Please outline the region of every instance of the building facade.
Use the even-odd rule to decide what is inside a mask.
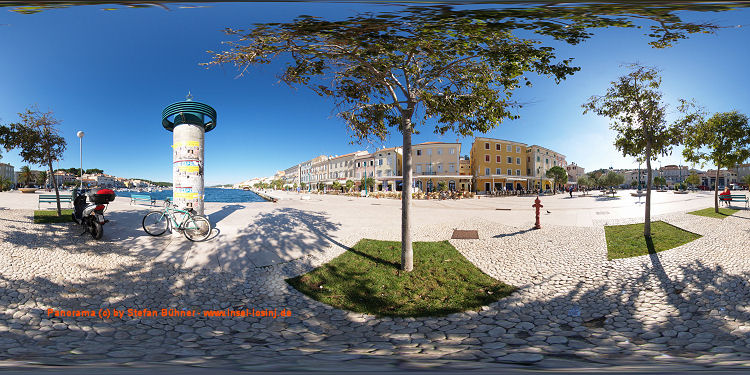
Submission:
[[[15,173],[14,172],[14,167],[11,165],[7,163],[0,163],[0,178],[6,179],[10,180],[12,184],[16,184],[17,182],[17,178]]]
[[[585,175],[585,171],[583,167],[578,166],[577,164],[573,162],[565,167],[568,177],[568,182],[571,183],[577,183],[578,178],[579,178]]]
[[[529,190],[535,186],[534,175],[531,175],[528,165],[528,148],[526,144],[518,142],[491,138],[479,137],[473,141],[470,157],[471,168],[473,177],[474,190],[479,193],[491,194],[498,191],[519,190]],[[542,179],[549,185],[549,179]]]
[[[461,143],[431,142],[416,144],[412,146],[412,156],[413,176],[414,186],[418,189],[426,192],[437,191],[443,183],[449,191],[459,190],[462,182],[466,187],[467,181],[470,182],[470,176],[460,176],[460,160]]]

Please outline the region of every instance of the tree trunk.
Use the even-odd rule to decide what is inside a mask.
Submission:
[[[413,253],[411,237],[411,232],[410,207],[412,196],[412,146],[411,142],[412,132],[412,125],[410,119],[406,118],[404,122],[403,133],[403,157],[402,176],[403,180],[402,185],[402,242],[401,267],[403,271],[410,272],[413,270]]]
[[[48,160],[48,165],[49,171],[54,189],[55,191],[56,198],[57,208],[58,217],[62,215],[61,212],[61,208],[59,192],[58,187],[55,180],[53,171],[52,160],[50,160],[52,159]]]
[[[644,231],[644,236],[650,239],[651,235],[650,215],[651,201],[652,176],[651,163],[650,156],[651,158],[651,142],[647,136],[646,149],[646,156],[647,178],[647,188],[645,208]]]
[[[719,177],[720,163],[717,163],[716,175],[715,182],[715,213],[719,213],[718,196],[718,185]],[[725,180],[725,184],[726,186],[726,182]]]

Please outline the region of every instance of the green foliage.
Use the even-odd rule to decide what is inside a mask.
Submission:
[[[347,191],[351,191],[355,184],[355,182],[351,180],[347,180],[345,183],[345,184]]]
[[[332,184],[332,189],[337,190],[335,191],[340,191],[342,186],[341,187],[341,183],[337,180],[334,180]]]
[[[656,176],[653,178],[655,186],[664,186],[667,184],[666,179],[666,178],[660,176]]]
[[[630,182],[630,186],[632,187],[636,187],[638,184],[639,183],[635,180],[633,180]]]
[[[699,185],[701,182],[701,180],[699,176],[695,173],[691,173],[687,178],[686,176],[685,183],[686,183],[690,185]]]
[[[4,191],[9,190],[12,184],[12,180],[6,177],[0,177],[0,191]]]
[[[318,192],[319,191],[323,191],[325,187],[325,184],[323,182],[319,182],[317,185]]]
[[[565,169],[559,166],[554,166],[546,171],[546,177],[553,179],[556,186],[562,185],[567,182],[567,173]]]
[[[35,182],[37,186],[43,187],[46,185],[47,181],[47,172],[43,171],[38,172],[35,177]]]
[[[750,186],[750,175],[746,175],[748,176],[744,176],[742,180],[743,180],[743,181],[746,185]]]
[[[307,186],[303,181],[300,185],[301,189],[305,190],[306,188],[307,190]]]
[[[29,187],[31,186],[31,182],[34,178],[34,174],[30,168],[29,166],[24,166],[20,168],[19,177],[19,179],[24,182],[25,187]]]
[[[460,254],[448,241],[438,242],[418,242],[414,243],[415,261],[420,266],[410,273],[399,272],[400,250],[398,242],[363,239],[351,249],[328,263],[306,274],[286,280],[293,287],[314,299],[340,309],[382,316],[414,317],[423,316],[438,316],[469,310],[477,310],[510,294],[515,288],[489,277]]]
[[[438,184],[438,191],[447,191],[448,189],[448,187],[445,181],[439,181]]]
[[[51,112],[42,113],[34,106],[19,114],[21,123],[12,123],[8,126],[0,126],[0,143],[7,150],[14,148],[20,149],[20,156],[26,162],[36,165],[47,165],[60,160],[66,147],[65,139],[59,135],[57,126],[60,122],[53,117]]]
[[[750,127],[747,116],[736,111],[716,113],[707,120],[702,120],[684,129],[684,145],[683,156],[689,161],[703,165],[707,162],[713,163],[716,167],[716,176],[721,168],[739,164],[750,158]],[[714,206],[715,212],[719,213],[718,190],[718,177],[715,188]]]
[[[374,179],[370,177],[363,177],[360,182],[360,190],[364,190],[365,186],[367,187],[368,191],[372,191],[374,186]]]
[[[86,174],[102,174],[105,172],[101,169],[96,168],[93,168],[89,169],[85,169],[84,172]],[[80,168],[79,171],[80,173]]]
[[[601,177],[601,186],[608,187],[612,188],[620,186],[624,183],[624,176],[620,174],[613,171],[610,171],[605,175]],[[612,194],[614,198],[615,193],[613,188]]]
[[[585,175],[578,177],[577,182],[579,188],[584,188],[584,191],[594,185],[594,181],[589,177]]]

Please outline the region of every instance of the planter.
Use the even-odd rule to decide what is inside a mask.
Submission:
[[[19,188],[19,190],[23,193],[30,193],[32,194],[36,192],[37,188]]]

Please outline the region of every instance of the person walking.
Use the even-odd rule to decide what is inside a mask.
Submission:
[[[572,198],[573,196],[573,188],[571,185],[569,188],[570,197]]]

